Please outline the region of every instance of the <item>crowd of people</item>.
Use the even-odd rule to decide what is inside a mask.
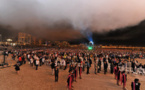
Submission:
[[[55,82],[58,82],[59,78],[59,69],[67,70],[65,69],[69,68],[69,73],[67,81],[67,86],[68,90],[72,90],[74,88],[73,86],[73,82],[77,82],[77,77],[79,76],[80,79],[82,79],[82,72],[86,72],[86,74],[90,74],[90,67],[94,67],[94,74],[97,74],[101,72],[102,71],[104,71],[104,74],[107,74],[109,71],[112,75],[113,73],[116,80],[118,86],[123,84],[123,89],[126,90],[127,74],[136,72],[140,68],[142,68],[142,71],[140,72],[144,72],[145,68],[145,65],[143,65],[137,61],[136,62],[136,58],[142,58],[139,56],[143,54],[142,53],[134,51],[114,50],[95,50],[89,51],[89,50],[69,49],[61,49],[49,48],[51,49],[41,50],[39,49],[35,50],[13,50],[12,53],[12,57],[14,61],[17,57],[18,61],[15,67],[17,74],[20,70],[20,66],[27,63],[28,62],[32,67],[35,66],[37,71],[39,68],[39,66],[41,66],[45,64],[49,66],[51,66],[52,71],[52,75],[56,76],[55,77]],[[140,90],[140,86],[139,79],[135,79],[135,81],[131,83],[132,90]],[[102,66],[103,68],[105,70],[102,70]]]

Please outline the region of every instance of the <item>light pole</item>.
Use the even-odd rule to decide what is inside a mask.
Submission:
[[[8,67],[8,63],[5,62],[6,51],[4,49],[3,53],[3,57],[4,55],[3,60],[3,61],[0,65],[1,67],[2,65],[4,69],[4,65],[7,65]],[[6,48],[5,47],[5,49],[6,49]]]
[[[5,59],[6,53],[5,49],[3,53],[4,59],[3,57],[4,62],[3,60],[3,66],[5,63]]]

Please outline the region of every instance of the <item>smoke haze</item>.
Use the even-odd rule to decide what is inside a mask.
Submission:
[[[89,28],[92,32],[100,32],[98,33],[106,32],[117,29],[118,28],[123,28],[129,26],[137,25],[140,22],[145,19],[145,0],[0,0],[0,25],[9,25],[15,29],[40,34],[40,33],[43,35],[40,35],[45,37],[49,36],[45,34],[49,33],[51,37],[52,36],[56,34],[57,38],[64,37],[61,39],[72,38],[79,38],[84,36],[79,33],[79,32],[83,30],[85,31],[85,30]],[[58,35],[60,34],[60,31],[62,35]],[[66,33],[64,32],[67,31]]]

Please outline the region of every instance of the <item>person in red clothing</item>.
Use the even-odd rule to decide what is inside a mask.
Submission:
[[[119,85],[119,81],[121,81],[121,72],[118,66],[117,68],[117,85]]]
[[[117,66],[116,64],[113,71],[114,73],[115,79],[117,79]]]
[[[75,88],[73,87],[74,77],[74,70],[72,70],[71,75],[71,88]]]
[[[18,59],[20,64],[21,66],[22,64],[22,59],[21,55]]]
[[[72,75],[71,77],[72,71],[70,71],[68,77],[67,82],[67,86],[68,90],[72,90]]]
[[[127,75],[126,76],[125,71],[122,72],[121,81],[121,85],[123,82],[123,89],[126,90],[126,88],[124,87],[126,87]]]
[[[77,80],[77,74],[78,76],[77,71],[77,67],[76,65],[74,72],[74,78],[76,82]]]

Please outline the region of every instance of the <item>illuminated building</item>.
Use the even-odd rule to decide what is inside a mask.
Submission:
[[[22,32],[18,33],[18,44],[23,45],[30,45],[31,44],[31,40],[32,36],[31,35],[26,33],[20,33]]]
[[[32,43],[30,44],[35,45],[37,44],[37,40],[36,37],[32,37]]]
[[[38,41],[39,46],[40,45],[42,45],[42,40],[40,38]]]

